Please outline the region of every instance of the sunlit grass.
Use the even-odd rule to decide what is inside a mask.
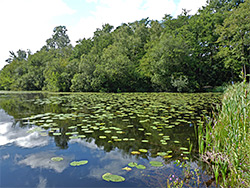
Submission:
[[[198,129],[199,135],[199,150],[203,155],[203,159],[211,164],[217,183],[220,178],[220,185],[227,187],[229,186],[234,187],[250,187],[250,137],[249,133],[250,127],[250,85],[246,83],[240,83],[229,87],[226,91],[220,107],[216,107],[220,110],[218,114],[214,114],[212,119],[208,118],[205,128],[201,124]]]

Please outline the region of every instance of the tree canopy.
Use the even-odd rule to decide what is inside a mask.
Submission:
[[[219,86],[232,81],[237,81],[242,70],[245,76],[250,73],[250,0],[211,0],[194,15],[189,15],[189,11],[185,10],[176,19],[166,13],[162,20],[152,20],[146,18],[130,23],[124,23],[116,28],[109,24],[105,24],[96,30],[93,37],[80,39],[74,47],[71,45],[66,26],[58,26],[54,28],[51,38],[46,40],[46,45],[33,54],[29,51],[18,50],[17,52],[10,51],[10,57],[6,60],[8,64],[0,71],[0,90],[37,90],[60,91],[99,91],[110,92],[165,91],[192,92],[204,90],[207,86],[212,87]]]

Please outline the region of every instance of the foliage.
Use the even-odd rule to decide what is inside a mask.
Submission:
[[[178,92],[185,91],[186,87],[187,89],[188,82],[188,78],[186,76],[182,76],[182,75],[177,78],[175,78],[172,74],[171,79],[171,83],[173,87],[177,88],[177,90]]]
[[[238,8],[233,11],[227,13],[227,17],[224,21],[222,25],[218,26],[217,31],[220,35],[220,36],[217,42],[220,44],[220,50],[217,56],[223,57],[225,61],[226,66],[229,67],[229,66],[240,75],[241,67],[245,74],[250,73],[248,69],[249,69],[250,65],[250,30],[249,32],[250,24],[250,1],[246,0],[245,3],[240,4]]]
[[[249,172],[250,160],[250,139],[249,135],[250,127],[250,98],[249,93],[250,89],[250,85],[243,82],[229,87],[225,93],[218,115],[214,115],[213,119],[208,118],[205,129],[201,124],[199,128],[199,145],[200,151],[203,155],[203,159],[211,164],[211,168],[213,169],[216,180],[218,182],[220,177],[223,181],[222,184],[227,187],[229,186],[236,187],[250,187],[250,176]]]

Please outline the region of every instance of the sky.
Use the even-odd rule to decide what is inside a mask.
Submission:
[[[46,44],[46,40],[52,36],[54,27],[61,25],[66,26],[69,37],[73,46],[75,42],[80,39],[92,37],[97,28],[101,28],[103,24],[108,23],[116,28],[123,23],[127,23],[149,17],[149,19],[157,20],[161,20],[165,14],[169,14],[175,17],[181,13],[183,8],[191,10],[190,14],[195,14],[199,8],[206,5],[206,0],[0,0],[0,70],[6,64],[5,60],[9,58],[10,52],[8,51],[29,50],[33,53],[41,49],[42,46]]]

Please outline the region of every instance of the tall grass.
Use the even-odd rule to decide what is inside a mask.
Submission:
[[[201,123],[198,128],[198,134],[199,150],[202,155],[204,160],[210,163],[217,182],[220,180],[220,185],[224,187],[250,187],[250,85],[244,82],[228,87],[224,94],[221,106],[217,106],[218,114],[214,113],[212,118],[208,118],[204,127]]]

